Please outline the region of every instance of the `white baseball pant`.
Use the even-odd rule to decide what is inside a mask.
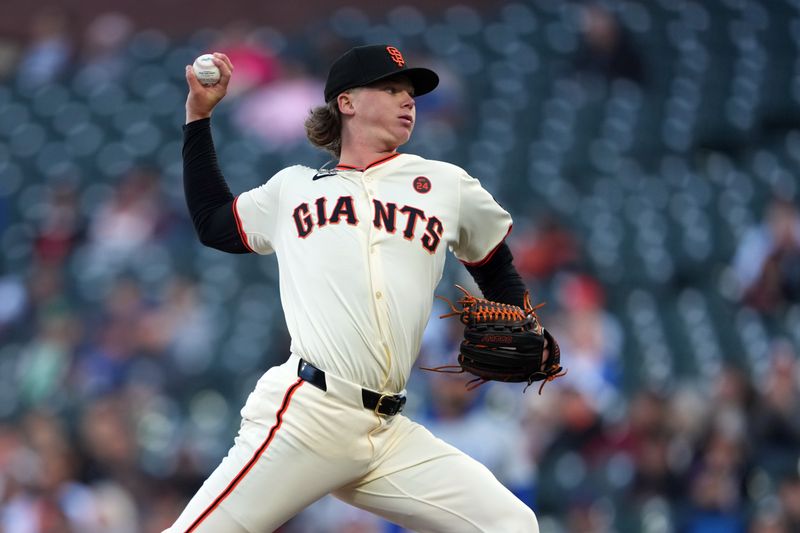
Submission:
[[[304,508],[328,493],[352,505],[377,514],[410,530],[422,532],[456,532],[539,533],[536,515],[496,479],[487,468],[464,453],[435,437],[426,429],[401,414],[391,417],[379,415],[363,407],[360,386],[326,373],[327,392],[297,377],[299,358],[293,354],[285,364],[272,368],[262,376],[243,409],[241,428],[229,453],[196,493],[175,523],[166,533],[264,533],[273,531]]]

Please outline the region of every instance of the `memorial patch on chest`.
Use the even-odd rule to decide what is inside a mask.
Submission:
[[[430,191],[432,187],[430,179],[425,176],[418,176],[413,180],[412,184],[415,191],[421,194],[426,194]]]
[[[422,209],[408,205],[399,206],[395,203],[372,199],[373,215],[372,224],[377,229],[394,235],[399,229],[403,238],[409,241],[419,240],[422,247],[431,254],[435,253],[441,241],[444,230],[443,222],[437,217],[426,212]],[[303,202],[294,208],[292,216],[299,238],[305,239],[316,229],[321,229],[331,225],[337,225],[343,222],[352,226],[358,226],[360,222],[357,217],[355,202],[352,196],[341,196],[334,202],[325,197],[319,197],[310,204]]]

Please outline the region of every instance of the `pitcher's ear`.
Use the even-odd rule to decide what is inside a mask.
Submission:
[[[340,112],[344,115],[353,115],[355,111],[354,106],[353,92],[350,90],[348,90],[338,95],[337,100],[338,108]]]

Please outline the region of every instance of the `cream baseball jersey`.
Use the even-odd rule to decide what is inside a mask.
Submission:
[[[240,195],[233,204],[241,236],[247,247],[260,254],[276,253],[279,264],[281,301],[292,342],[291,351],[327,372],[376,391],[397,393],[403,389],[420,347],[421,337],[431,311],[433,291],[440,281],[448,248],[466,264],[480,263],[489,257],[511,229],[511,217],[474,178],[455,165],[406,154],[394,154],[360,169],[338,165],[335,171],[321,172],[301,165],[283,169],[263,185]]]

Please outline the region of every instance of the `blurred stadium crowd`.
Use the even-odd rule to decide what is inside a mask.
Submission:
[[[442,74],[440,90],[419,100],[420,123],[406,151],[459,164],[480,179],[516,219],[510,242],[519,267],[561,345],[568,376],[546,386],[541,396],[513,385],[489,385],[467,393],[462,379],[415,371],[409,386],[408,414],[489,466],[499,479],[537,510],[543,532],[724,532],[785,533],[800,531],[800,290],[800,3],[796,0],[612,0],[594,3],[548,0],[493,3],[485,12],[460,4],[432,14],[400,4],[378,19],[351,5],[292,34],[251,20],[182,37],[137,26],[124,13],[102,13],[78,36],[58,9],[39,10],[24,43],[0,39],[0,529],[6,533],[157,532],[169,525],[233,440],[244,400],[263,370],[286,359],[289,343],[281,314],[274,259],[221,254],[198,244],[183,204],[180,154],[186,64],[203,51],[225,51],[237,66],[230,94],[215,115],[215,138],[222,167],[234,193],[254,187],[287,164],[321,165],[327,159],[304,142],[302,119],[320,101],[325,70],[332,59],[354,44],[390,42]],[[283,532],[389,532],[397,527],[326,497],[282,528]],[[439,364],[453,360],[460,334],[451,322],[431,319],[420,361]],[[452,283],[469,281],[453,259],[437,293],[452,297]]]

